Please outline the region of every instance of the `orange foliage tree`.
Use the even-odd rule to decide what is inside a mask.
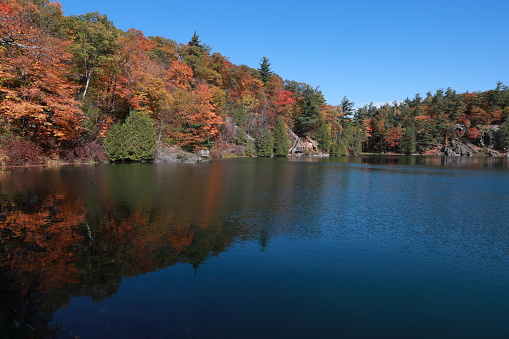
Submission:
[[[403,131],[399,128],[395,127],[391,127],[387,132],[387,136],[385,140],[387,144],[388,148],[388,150],[394,151],[398,151],[399,149],[401,139],[403,136]]]
[[[214,101],[214,94],[209,85],[203,83],[199,83],[194,91],[188,95],[184,95],[187,99],[187,106],[182,110],[184,114],[181,118],[182,125],[177,130],[177,137],[182,146],[190,150],[198,149],[203,147],[207,148],[211,147],[211,142],[215,141],[219,133],[219,126],[223,124],[223,120],[216,112],[217,107]]]
[[[38,6],[35,2],[16,0],[4,0],[0,13],[0,128],[7,132],[12,132],[44,146],[47,150],[58,145],[65,140],[72,140],[81,132],[82,113],[75,98],[76,86],[66,78],[69,68],[70,55],[64,51],[68,43],[60,37],[56,28],[50,28],[59,24],[54,21],[62,18],[59,5],[42,1]],[[47,12],[52,11],[53,16],[42,13],[42,9]]]

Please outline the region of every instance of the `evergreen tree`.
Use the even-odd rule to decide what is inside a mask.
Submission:
[[[324,152],[329,153],[331,149],[331,143],[332,141],[330,133],[330,127],[325,121],[321,120],[320,121],[319,126],[317,131],[315,135],[315,138],[319,144],[319,148]]]
[[[311,132],[316,130],[319,118],[319,114],[323,107],[325,103],[325,99],[321,91],[306,84],[302,90],[302,106],[300,114],[296,117],[296,121],[295,125],[296,129],[296,133],[300,135],[309,135]]]
[[[194,33],[191,39],[188,44],[188,45],[192,47],[196,47],[202,52],[205,50],[203,45],[202,45],[200,40],[199,39],[199,35],[198,35],[195,30]]]
[[[505,151],[509,150],[509,120],[506,120],[501,126],[498,132],[497,137],[497,148],[500,150]]]
[[[248,143],[248,136],[245,130],[240,128],[236,130],[235,136],[235,140],[237,144],[242,145],[247,145]]]
[[[331,156],[337,156],[341,155],[340,152],[339,148],[340,146],[338,141],[334,141],[331,145],[331,148],[329,152]]]
[[[354,111],[353,106],[354,108],[355,103],[348,100],[346,96],[344,96],[342,100],[340,105],[344,114],[348,116],[349,115],[351,115]]]
[[[344,129],[342,135],[342,136],[337,149],[338,155],[349,155],[352,143],[354,139],[354,126],[350,125],[346,125]]]
[[[274,134],[273,132],[274,140],[274,152],[275,156],[279,157],[283,157],[287,156],[289,148],[288,136],[286,130],[286,125],[283,119],[280,115],[277,119],[274,129]]]
[[[126,130],[129,134],[129,137],[127,146],[127,150],[130,160],[139,161],[153,159],[156,148],[156,133],[150,118],[135,111],[133,111],[125,121]]]
[[[424,123],[420,132],[416,133],[417,141],[417,146],[423,151],[429,150],[434,143],[433,136],[432,130],[433,132],[433,126],[431,122],[427,122],[425,123]]]
[[[241,128],[245,129],[247,125],[247,111],[245,105],[244,106],[243,104],[238,106],[234,113],[234,123]]]
[[[104,140],[105,150],[106,154],[111,161],[120,161],[124,160],[139,161],[149,160],[153,159],[156,147],[156,134],[152,122],[148,116],[142,115],[135,111],[133,111],[123,124],[117,123],[113,125],[106,135]]]
[[[270,81],[271,77],[273,73],[270,67],[269,59],[264,56],[261,61],[260,66],[258,70],[260,75],[260,80],[262,80],[264,84],[265,84]]]
[[[355,128],[355,132],[354,139],[352,147],[353,148],[353,152],[357,155],[361,153],[362,151],[362,141],[363,141],[365,137],[365,133],[363,128],[361,124],[356,124]]]
[[[118,161],[123,160],[128,158],[127,147],[126,149],[127,141],[127,134],[126,129],[124,124],[118,123],[114,123],[111,127],[106,134],[104,139],[105,153],[110,161]]]
[[[257,144],[258,152],[258,156],[263,157],[270,157],[273,155],[274,145],[274,140],[272,132],[269,130],[268,126],[265,126],[263,133],[260,140],[259,140]]]
[[[195,31],[193,36],[186,47],[187,48],[183,48],[182,57],[182,61],[186,63],[192,69],[194,76],[195,83],[202,82],[210,83],[214,85],[220,82],[220,75],[216,72],[209,68],[206,61],[211,48],[205,44],[202,44],[198,36]]]
[[[401,153],[408,154],[412,154],[416,152],[416,134],[415,123],[411,117],[411,120],[405,123],[404,133],[400,143],[400,147]]]

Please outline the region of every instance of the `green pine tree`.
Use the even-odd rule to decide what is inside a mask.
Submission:
[[[496,145],[499,150],[505,151],[509,149],[509,120],[506,120],[501,126],[498,132],[497,137],[497,141]]]
[[[401,153],[408,154],[412,154],[416,152],[417,148],[415,123],[412,118],[410,121],[406,122],[405,123],[404,129],[404,133],[400,143],[400,147]]]
[[[315,138],[319,144],[319,148],[324,152],[328,153],[331,151],[332,141],[330,134],[330,126],[327,124],[322,120],[320,120],[318,129],[316,133]]]
[[[337,141],[333,141],[335,142],[332,142],[330,152],[329,152],[331,156],[337,156],[341,155],[339,149],[339,143]]]
[[[127,146],[127,150],[129,155],[129,159],[134,161],[151,160],[154,156],[156,148],[156,134],[151,119],[147,116],[134,111],[133,111],[126,120],[125,123],[129,136],[129,142]]]
[[[199,39],[199,35],[198,35],[195,30],[194,33],[191,39],[188,44],[189,46],[193,47],[197,47],[200,51],[204,51],[204,47]]]
[[[118,123],[113,125],[106,135],[104,142],[106,150],[106,154],[111,161],[131,160],[132,161],[144,161],[153,159],[156,148],[156,133],[150,118],[135,111],[133,111],[122,125]]]
[[[353,152],[357,155],[361,153],[362,151],[362,141],[364,140],[365,136],[365,132],[361,124],[357,124],[355,127],[355,133],[352,148],[353,148]]]
[[[241,128],[245,129],[247,125],[247,111],[245,105],[239,105],[236,109],[234,113],[234,123]]]
[[[262,80],[264,84],[265,84],[270,81],[271,77],[273,73],[270,67],[269,59],[264,56],[261,61],[260,66],[258,70],[260,75],[260,80]]]
[[[279,157],[283,157],[287,156],[289,148],[288,136],[286,130],[286,125],[282,117],[280,115],[277,119],[274,129],[274,134],[273,132],[274,140],[274,152],[275,156]]]
[[[111,127],[106,134],[104,139],[105,153],[110,161],[118,161],[127,159],[128,155],[126,146],[127,142],[127,134],[126,129],[124,124],[118,123],[114,123]]]
[[[272,132],[271,132],[267,126],[264,129],[262,136],[257,145],[258,151],[258,156],[263,157],[271,157],[273,154],[274,144],[274,140]]]
[[[426,122],[428,123],[425,123],[421,132],[417,134],[416,133],[417,141],[417,146],[418,146],[420,150],[424,151],[428,150],[432,147],[434,143],[433,134],[433,126],[430,122]]]
[[[354,138],[354,126],[350,125],[348,125],[344,127],[341,138],[338,148],[338,154],[341,155],[349,155],[352,147],[352,145]]]
[[[301,94],[302,96],[301,111],[296,117],[295,125],[296,133],[299,135],[308,135],[318,127],[319,118],[319,114],[325,104],[325,99],[321,91],[306,84],[303,88]]]

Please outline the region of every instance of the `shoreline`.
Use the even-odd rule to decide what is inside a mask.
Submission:
[[[328,157],[332,158],[337,157],[348,157],[371,156],[389,156],[404,157],[406,156],[448,158],[509,158],[509,152],[507,153],[500,153],[500,156],[484,155],[456,155],[434,154],[411,154],[387,153],[363,153],[356,155],[347,155],[333,156],[326,154],[315,154],[289,155],[285,158],[324,158]],[[46,164],[30,165],[0,165],[0,171],[14,169],[46,168],[54,167],[73,166],[85,166],[111,164],[115,164],[115,162],[75,162],[77,163],[69,162],[51,162]],[[165,164],[192,163],[185,160],[183,161],[162,162],[160,161],[136,162],[116,162],[116,164],[123,163],[136,163]],[[200,162],[214,160],[222,160],[222,158],[218,159],[207,159],[195,162]],[[245,157],[229,157],[226,159],[239,158],[247,158]],[[256,156],[251,158],[257,158]]]

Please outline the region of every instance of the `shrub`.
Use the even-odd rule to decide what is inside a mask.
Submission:
[[[106,154],[110,161],[115,161],[128,159],[127,148],[127,134],[126,129],[124,124],[116,123],[111,126],[111,127],[106,134],[104,141],[105,150]]]
[[[210,151],[210,157],[213,159],[218,159],[239,156],[244,156],[246,151],[245,152],[246,147],[238,145],[234,143],[222,142],[218,142]]]
[[[133,111],[126,120],[124,124],[114,124],[110,130],[106,134],[104,141],[106,154],[111,161],[128,160],[137,161],[150,160],[154,158],[156,147],[156,134],[150,118]]]
[[[1,161],[8,166],[23,166],[42,165],[46,164],[46,160],[43,155],[43,151],[41,147],[34,143],[18,137],[10,135],[0,137],[0,155]]]
[[[104,147],[95,141],[92,141],[85,144],[77,146],[74,148],[69,150],[65,153],[64,158],[66,161],[83,163],[94,162],[102,163],[108,161],[108,158],[105,153]]]

